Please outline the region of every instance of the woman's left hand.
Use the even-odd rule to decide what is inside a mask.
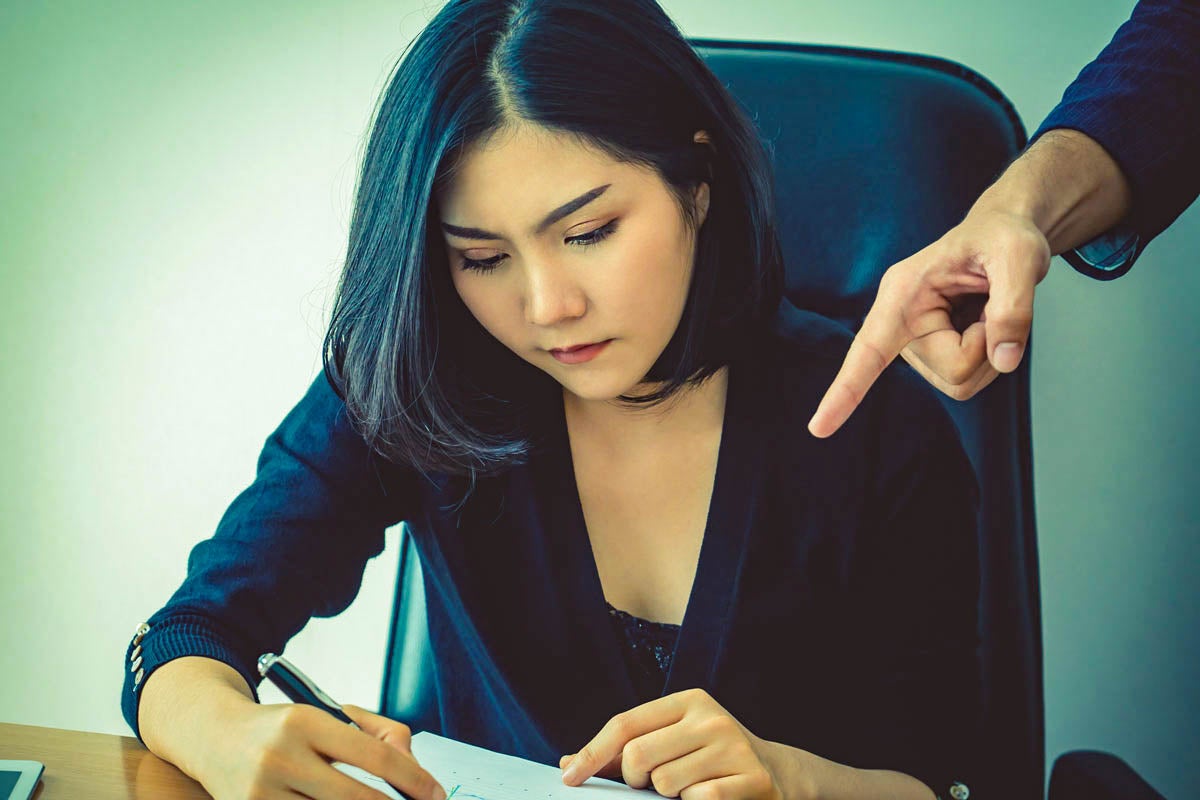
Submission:
[[[630,787],[641,789],[652,786],[660,795],[688,800],[783,800],[784,796],[772,761],[776,746],[753,735],[703,689],[692,689],[659,698],[613,717],[578,753],[560,760],[564,783],[575,787],[594,775],[623,778]]]

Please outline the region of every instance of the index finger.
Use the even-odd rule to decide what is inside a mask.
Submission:
[[[592,740],[579,750],[571,760],[563,778],[565,784],[575,786],[581,784],[619,756],[628,742],[643,735],[678,722],[683,718],[684,708],[675,695],[668,695],[612,717]]]
[[[881,290],[853,341],[837,375],[823,397],[808,426],[810,433],[820,438],[828,437],[838,430],[855,410],[879,376],[912,339],[899,309],[887,295]]]

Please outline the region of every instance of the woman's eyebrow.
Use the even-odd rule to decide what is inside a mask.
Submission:
[[[560,206],[552,211],[534,228],[533,233],[539,235],[555,223],[578,210],[602,195],[612,184],[606,184],[592,189]],[[462,238],[484,240],[499,240],[505,238],[497,234],[477,228],[456,226],[442,221],[441,226],[446,232]]]

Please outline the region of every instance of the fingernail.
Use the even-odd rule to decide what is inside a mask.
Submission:
[[[439,785],[435,787],[433,794],[433,800],[446,800],[446,793],[444,789]]]
[[[576,780],[581,771],[576,760],[572,760],[567,766],[566,770],[564,771],[563,778],[564,783],[571,783]]]
[[[1014,370],[1019,363],[1022,352],[1022,348],[1019,344],[1011,342],[997,344],[993,354],[993,363],[996,369],[1006,372]]]

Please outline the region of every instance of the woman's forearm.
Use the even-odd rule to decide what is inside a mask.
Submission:
[[[214,722],[222,717],[224,711],[248,703],[254,705],[253,695],[246,682],[238,672],[226,664],[210,658],[190,656],[176,659],[164,664],[152,673],[143,687],[138,712],[139,732],[147,747],[158,756],[174,764],[190,776],[199,780],[205,748],[215,742]]]
[[[803,750],[779,743],[771,742],[772,761],[771,768],[775,773],[785,800],[934,800],[935,795],[925,784],[909,775],[889,770],[857,769],[825,759]]]
[[[1047,132],[1009,166],[1002,176],[980,196],[969,212],[1003,212],[1023,217],[1033,222],[1046,238],[1053,256],[1083,244],[1110,229],[1128,213],[1131,203],[1131,193],[1128,181],[1112,157],[1095,141],[1081,132],[1068,129],[1056,129]]]

